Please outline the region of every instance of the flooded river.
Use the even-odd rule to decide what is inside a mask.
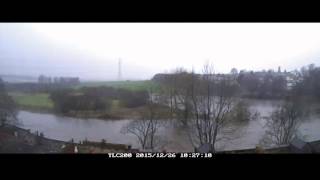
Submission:
[[[68,141],[73,139],[77,142],[83,140],[101,141],[103,139],[111,143],[130,144],[134,147],[138,148],[138,143],[135,137],[129,134],[123,134],[120,132],[122,127],[132,120],[115,120],[83,119],[66,117],[49,114],[37,113],[25,111],[19,111],[18,117],[19,119],[19,126],[26,129],[30,129],[33,132],[38,131],[43,132],[46,137],[59,140]],[[246,124],[240,124],[234,125],[237,130],[232,136],[231,140],[222,140],[217,145],[217,150],[231,150],[247,148],[254,148],[259,142],[265,131],[264,127],[265,121],[262,117],[256,120],[253,120]],[[189,141],[183,130],[180,129],[167,123],[165,127],[161,129],[159,134],[163,141],[164,146],[167,151],[175,151],[180,152],[193,150],[192,146]],[[306,121],[300,126],[299,133],[308,141],[316,140],[320,139],[320,119],[314,115],[313,117]],[[279,102],[275,101],[271,101],[249,100],[251,111],[258,111],[263,116],[267,116]]]

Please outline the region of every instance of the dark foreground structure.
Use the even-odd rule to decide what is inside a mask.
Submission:
[[[32,133],[28,130],[27,130],[10,125],[5,125],[0,127],[0,153],[62,153],[98,153],[121,152],[136,152],[136,149],[131,149],[131,147],[127,145],[121,144],[113,144],[105,142],[96,142],[84,141],[80,143],[76,143],[71,141],[67,142],[56,140],[46,138],[42,133]]]
[[[124,144],[116,144],[108,143],[105,141],[99,142],[83,141],[79,143],[71,142],[73,141],[68,142],[50,139],[46,138],[42,133],[32,133],[28,130],[27,130],[10,125],[0,126],[0,153],[40,153],[38,154],[47,153],[71,153],[69,154],[78,153],[99,153],[122,152],[130,152],[134,153],[140,151],[137,149],[133,149],[129,146]],[[250,149],[236,150],[215,152],[218,154],[257,154],[261,153],[268,154],[275,154],[288,153],[292,154],[309,153],[320,153],[320,140],[311,142],[305,142],[300,139],[296,138],[290,145],[283,146],[275,148],[263,149],[258,147]],[[210,149],[206,146],[199,148],[195,151],[204,153]]]
[[[225,154],[251,154],[256,153],[261,154],[259,153],[270,154],[303,154],[320,153],[320,140],[311,142],[307,142],[303,141],[300,139],[297,138],[293,140],[293,142],[289,145],[285,145],[280,147],[267,149],[263,149],[259,147],[254,148],[250,149],[237,150],[229,151],[218,152],[218,153]]]

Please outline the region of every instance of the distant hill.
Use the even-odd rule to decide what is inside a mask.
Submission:
[[[0,75],[0,79],[1,77],[3,81],[11,83],[15,83],[28,82],[37,82],[38,80],[38,78],[33,76],[17,75]]]

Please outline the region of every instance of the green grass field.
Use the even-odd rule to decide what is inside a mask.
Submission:
[[[14,100],[19,106],[28,107],[38,108],[51,109],[53,108],[53,102],[50,100],[49,95],[50,94],[42,93],[29,94],[27,93],[14,93],[12,92],[8,94],[13,97]]]
[[[116,88],[121,88],[134,91],[147,90],[151,89],[152,87],[153,91],[157,91],[158,87],[159,86],[155,83],[149,80],[144,80],[146,81],[99,81],[83,82],[79,85],[75,87],[77,88],[86,87],[93,87],[104,86],[108,86]]]

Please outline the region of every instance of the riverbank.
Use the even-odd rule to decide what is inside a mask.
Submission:
[[[54,109],[40,107],[26,106],[22,105],[18,105],[18,109],[21,110],[37,113],[42,113],[51,114],[59,116],[73,117],[74,118],[89,119],[112,120],[138,119],[142,119],[142,114],[148,110],[148,106],[142,106],[134,108],[129,108],[121,107],[113,108],[109,111],[72,111],[65,114],[58,113],[53,110]],[[170,117],[170,113],[169,115],[170,110],[169,107],[159,105],[155,107],[155,111],[160,113],[159,119],[160,118],[165,119],[169,119]]]
[[[10,94],[13,98],[17,105],[19,110],[23,110],[31,112],[40,113],[47,113],[62,116],[87,119],[91,118],[105,120],[114,120],[133,119],[137,119],[141,118],[142,113],[148,111],[148,107],[145,105],[137,107],[131,108],[124,107],[119,104],[118,100],[113,100],[110,109],[103,111],[71,111],[67,113],[63,114],[59,113],[55,111],[53,103],[49,97],[49,94],[43,93],[22,93],[12,92],[8,94]],[[158,104],[155,108],[155,112],[160,112],[160,118],[166,119],[169,118],[169,114],[170,110],[169,107],[163,106]]]
[[[50,108],[46,108],[36,107],[30,106],[18,105],[18,110],[29,111],[29,112],[40,113],[44,113],[55,114],[54,110]]]

